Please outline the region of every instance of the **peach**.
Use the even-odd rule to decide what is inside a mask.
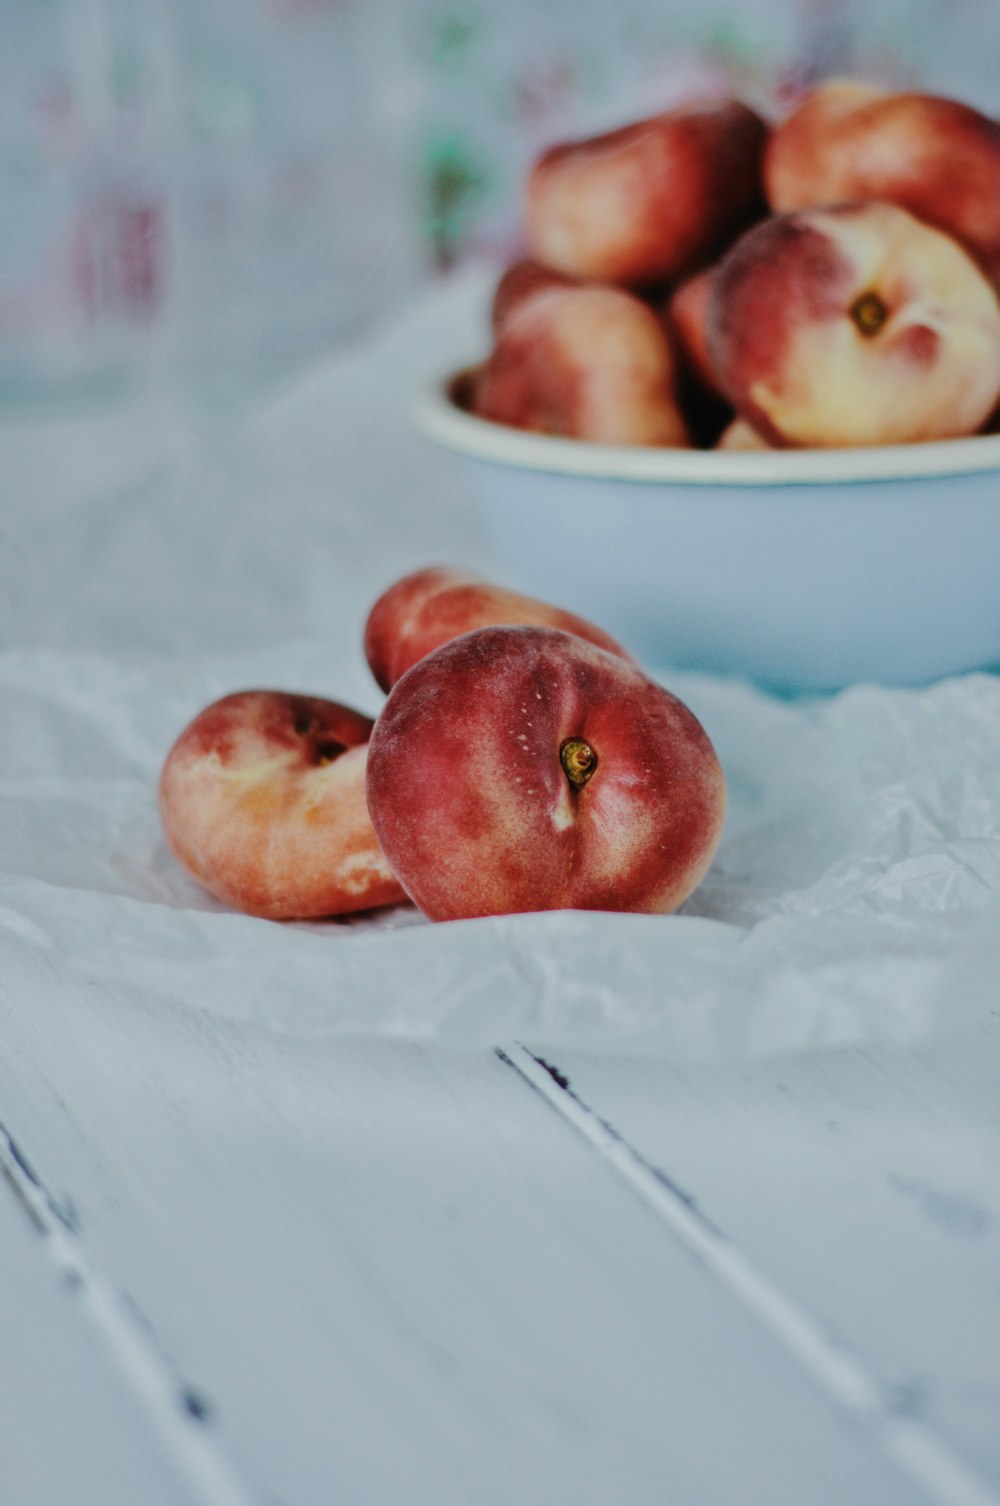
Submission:
[[[374,603],[365,626],[364,645],[366,657],[379,686],[387,692],[406,670],[429,653],[458,636],[480,627],[504,625],[529,625],[553,627],[574,634],[624,659],[631,659],[626,650],[601,629],[570,612],[446,566],[427,567],[397,581]]]
[[[726,100],[676,109],[591,139],[561,144],[542,154],[530,173],[526,196],[526,231],[531,254],[546,265],[577,278],[634,284],[679,280],[710,262],[763,208],[760,167],[767,129],[760,117],[739,101]]]
[[[721,832],[725,805],[725,780],[707,733],[687,707],[631,664],[557,628],[485,627],[453,640],[417,663],[393,686],[371,738],[367,783],[369,807],[378,838],[410,897],[433,920],[566,908],[667,913],[686,899],[708,869]]]
[[[473,385],[472,409],[479,416],[516,427],[559,436],[613,444],[657,446],[686,446],[690,439],[677,403],[674,358],[662,322],[650,307],[623,290],[597,287],[548,287],[525,298],[506,315],[491,355],[480,369]]]
[[[732,408],[722,395],[711,362],[708,340],[708,313],[714,268],[708,268],[685,281],[669,296],[663,310],[670,339],[679,359],[680,374],[678,382],[679,402],[695,446],[706,448],[716,447],[721,434],[732,418]]]
[[[833,80],[811,92],[773,135],[767,147],[764,170],[766,189],[773,209],[782,212],[847,200],[882,200],[896,204],[962,242],[995,280],[1000,280],[1000,124],[959,101],[914,92],[894,94],[850,81]]]
[[[159,783],[163,828],[175,856],[208,891],[242,911],[274,919],[330,916],[397,903],[406,899],[378,844],[367,810],[365,792],[367,745],[373,722],[362,714],[322,698],[264,690],[233,693],[205,708],[181,733],[167,756]]]
[[[955,437],[975,432],[993,407],[1000,391],[1000,308],[994,289],[959,243],[894,205],[867,203],[832,207],[773,218],[747,233],[721,262],[714,275],[709,310],[709,340],[713,366],[731,403],[770,444],[836,446],[899,443]]]
[[[766,450],[772,448],[744,419],[736,418],[729,424],[718,439],[715,448],[726,451],[744,451]]]
[[[532,259],[525,258],[508,267],[497,284],[491,306],[491,323],[494,335],[498,334],[512,312],[529,297],[548,288],[580,286],[575,280],[551,269]]]
[[[680,285],[670,296],[667,306],[667,318],[684,363],[700,385],[711,391],[718,391],[718,383],[713,369],[708,337],[708,315],[713,273],[712,269],[705,269]]]

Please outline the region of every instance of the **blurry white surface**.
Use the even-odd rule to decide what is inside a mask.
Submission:
[[[194,395],[229,393],[250,376],[274,376],[355,331],[404,297],[423,270],[406,171],[373,104],[372,78],[379,65],[358,30],[359,8],[347,0],[263,0],[252,5],[216,0],[54,0],[43,6],[10,0],[3,13],[4,46],[0,64],[0,199],[5,213],[0,254],[0,409],[106,404],[165,385]]]

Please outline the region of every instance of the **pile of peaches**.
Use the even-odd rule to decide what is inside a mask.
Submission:
[[[539,157],[527,180],[524,222],[526,257],[504,273],[493,302],[493,351],[466,379],[461,401],[482,418],[546,434],[616,444],[736,449],[894,444],[962,437],[996,428],[1000,392],[1000,124],[958,101],[916,93],[893,93],[849,79],[819,85],[773,130],[746,105],[734,100],[671,111],[598,137],[556,146]]]
[[[567,908],[665,913],[676,908],[705,876],[722,831],[726,784],[711,741],[690,709],[643,673],[619,643],[580,617],[449,568],[431,567],[398,581],[373,605],[363,636],[368,663],[387,697],[377,721],[331,700],[276,690],[239,691],[208,706],[183,730],[166,758],[159,784],[164,832],[177,859],[214,895],[246,913],[276,919],[332,917],[412,901],[433,920]]]

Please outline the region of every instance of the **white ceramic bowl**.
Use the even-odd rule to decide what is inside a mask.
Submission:
[[[415,417],[424,434],[461,456],[482,524],[517,588],[580,612],[617,636],[645,663],[740,675],[782,691],[831,690],[858,681],[916,685],[952,673],[1000,664],[1000,436],[865,449],[723,452],[607,446],[528,433],[474,417],[461,407],[462,372],[421,391]]]

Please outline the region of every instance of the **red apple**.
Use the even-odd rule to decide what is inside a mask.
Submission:
[[[275,919],[331,916],[396,903],[406,899],[378,844],[367,810],[365,794],[366,747],[373,723],[362,714],[326,699],[275,691],[245,691],[229,695],[205,708],[182,732],[167,757],[159,783],[163,827],[175,856],[208,891],[242,911]]]
[[[773,135],[767,149],[764,171],[769,203],[779,212],[850,200],[880,200],[894,203],[957,239],[970,249],[993,279],[1000,281],[1000,124],[959,101],[914,92],[895,94],[850,81],[833,80],[812,91]]]
[[[711,261],[763,208],[760,167],[767,130],[762,120],[741,102],[729,100],[680,108],[591,139],[567,143],[548,150],[535,164],[527,184],[526,229],[532,255],[548,266],[573,277],[631,284],[648,284],[681,279]]]
[[[475,377],[471,407],[476,414],[493,421],[546,434],[612,444],[686,447],[690,439],[675,394],[675,364],[666,330],[654,310],[625,291],[610,288],[552,286],[523,297],[504,317],[494,350]]]
[[[566,908],[668,912],[681,903],[704,876],[720,838],[725,806],[725,780],[708,736],[690,710],[636,667],[573,635],[544,627],[490,627],[457,637],[416,664],[393,686],[371,738],[367,783],[369,807],[378,838],[411,899],[433,920]]]
[[[486,626],[525,625],[554,627],[574,634],[628,661],[632,656],[607,633],[573,613],[510,590],[451,567],[435,566],[422,569],[395,582],[373,605],[366,624],[364,639],[365,656],[380,687],[388,692],[405,671],[435,649],[466,632]]]
[[[709,340],[712,363],[725,393],[741,415],[772,445],[819,446],[886,444],[954,437],[974,433],[995,405],[1000,387],[1000,307],[993,287],[958,243],[894,205],[867,203],[837,206],[772,218],[747,233],[720,263],[713,276],[709,308]]]

